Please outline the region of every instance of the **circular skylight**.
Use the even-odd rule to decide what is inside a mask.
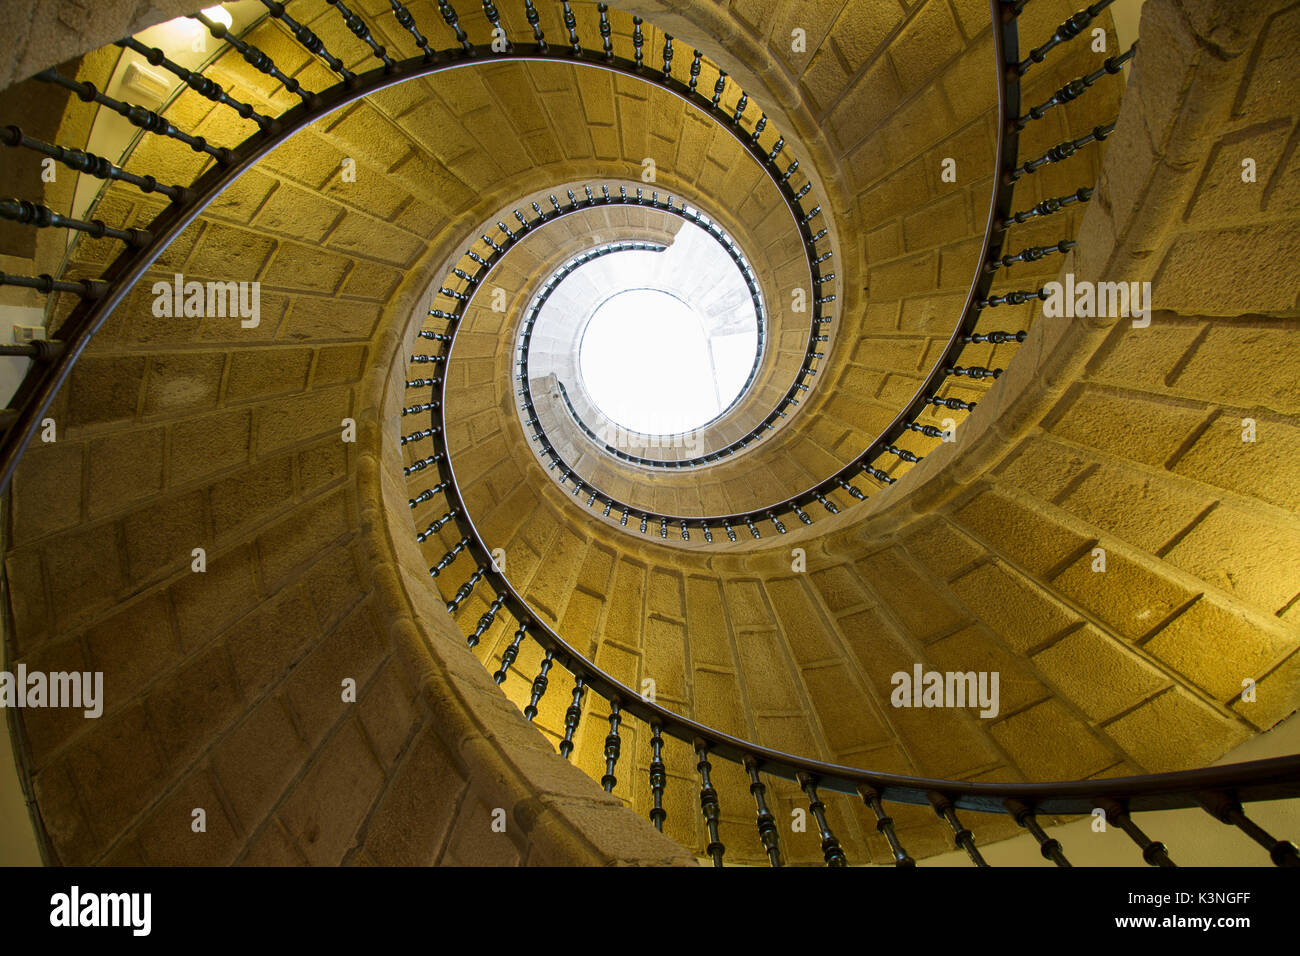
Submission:
[[[747,328],[712,327],[690,304],[673,294],[656,288],[634,288],[614,293],[595,309],[583,333],[579,351],[579,370],[586,389],[597,409],[621,428],[650,435],[670,435],[697,429],[715,419],[735,401],[749,380],[757,346],[757,327],[753,323]]]

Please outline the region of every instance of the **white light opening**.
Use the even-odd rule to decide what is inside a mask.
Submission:
[[[596,407],[613,422],[629,430],[650,435],[672,435],[697,429],[714,420],[734,402],[746,385],[754,365],[757,342],[757,328],[711,328],[693,307],[669,292],[651,288],[633,288],[610,296],[595,310],[583,334],[579,350],[579,367],[585,387]]]

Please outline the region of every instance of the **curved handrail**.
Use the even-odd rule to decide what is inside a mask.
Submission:
[[[384,64],[365,73],[351,73],[326,91],[303,96],[302,101],[271,120],[234,148],[208,148],[216,163],[191,184],[178,190],[176,199],[147,226],[148,241],[126,247],[98,279],[78,284],[84,296],[59,329],[61,348],[32,365],[15,395],[16,414],[10,414],[0,446],[0,493],[8,487],[19,459],[38,430],[46,412],[91,338],[164,250],[205,209],[244,172],[305,126],[363,97],[409,80],[470,65],[505,62],[560,62],[614,72],[651,83],[713,117],[756,160],[783,197],[803,243],[814,290],[823,278],[819,267],[832,253],[816,257],[816,246],[830,235],[826,228],[814,235],[799,215],[801,200],[810,193],[811,179],[797,194],[788,181],[799,165],[797,160],[782,174],[776,166],[776,159],[787,152],[783,135],[771,151],[759,147],[759,135],[742,126],[743,108],[730,117],[718,106],[728,78],[722,70],[712,102],[695,88],[701,54],[697,52],[689,81],[684,82],[666,70],[659,74],[646,68],[639,55],[633,61],[603,49],[519,41],[500,51],[492,43],[473,45],[466,38],[461,47],[437,52],[426,47],[426,54]],[[37,76],[68,88],[88,103],[103,95],[90,84],[67,80],[50,68]],[[26,284],[0,274],[0,278],[51,292],[59,286],[46,276]],[[5,145],[29,145],[18,128],[10,126]],[[814,300],[810,345],[823,318],[820,304]],[[760,131],[767,125],[765,113],[755,127]],[[85,152],[73,160],[86,163]],[[61,153],[78,153],[53,146]]]

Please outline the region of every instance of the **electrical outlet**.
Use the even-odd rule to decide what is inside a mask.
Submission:
[[[40,326],[14,325],[13,330],[13,342],[17,344],[23,344],[35,341],[44,337],[44,328]]]

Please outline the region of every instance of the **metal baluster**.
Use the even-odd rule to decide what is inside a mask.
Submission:
[[[620,755],[621,745],[619,733],[619,727],[622,720],[619,701],[615,698],[610,700],[611,711],[609,717],[610,732],[605,739],[604,753],[606,764],[605,772],[601,779],[602,788],[607,792],[612,792],[617,782],[614,772]]]
[[[857,786],[858,793],[877,818],[876,830],[886,837],[895,860],[895,865],[899,867],[915,867],[915,861],[904,849],[896,833],[892,818],[886,814],[879,790],[868,784],[863,783]]]
[[[1073,866],[1064,855],[1059,841],[1049,836],[1037,821],[1033,810],[1019,800],[1009,799],[1003,802],[1008,813],[1014,818],[1017,824],[1031,833],[1040,845],[1041,855],[1063,869]]]
[[[712,784],[710,774],[712,766],[708,759],[708,745],[703,739],[695,738],[694,748],[698,757],[697,768],[702,782],[700,799],[702,812],[708,833],[709,841],[705,851],[712,859],[715,867],[721,868],[725,849],[719,837],[719,826],[720,808],[716,791]]]
[[[309,103],[315,99],[316,94],[303,88],[298,80],[283,73],[265,52],[236,36],[222,23],[211,20],[202,11],[188,16],[198,21],[218,40],[226,40],[252,67],[282,83],[286,90],[297,95],[305,102]]]
[[[921,460],[917,455],[905,449],[901,449],[893,444],[884,446],[883,451],[895,455],[904,461],[911,463],[915,463]]]
[[[1074,38],[1090,25],[1094,18],[1113,2],[1113,0],[1099,0],[1086,8],[1075,13],[1060,25],[1049,40],[1039,47],[1030,51],[1029,56],[1018,64],[1016,68],[1018,74],[1023,77],[1032,64],[1039,64],[1043,62],[1047,53],[1060,44]]]
[[[711,102],[711,107],[716,110],[719,106],[720,100],[725,88],[727,75],[726,71],[720,71],[718,79],[715,84],[714,93]]]
[[[115,42],[118,47],[132,50],[145,58],[151,65],[161,66],[203,97],[226,106],[243,118],[254,120],[262,130],[270,128],[274,122],[271,117],[258,113],[252,106],[231,97],[221,85],[201,74],[187,69],[168,58],[160,48],[147,46],[132,36]]]
[[[403,445],[429,437],[440,429],[431,427],[408,435],[401,436],[401,445]]]
[[[0,217],[24,224],[30,224],[37,228],[55,227],[84,232],[95,238],[108,237],[121,240],[129,245],[138,246],[145,244],[152,238],[150,233],[144,230],[131,228],[119,229],[107,226],[103,221],[98,219],[87,221],[65,217],[43,205],[23,200],[11,199],[0,199]]]
[[[575,675],[572,696],[572,702],[565,712],[565,732],[563,740],[559,743],[559,752],[564,759],[569,760],[574,747],[573,737],[578,727],[581,715],[581,705],[586,689],[584,679],[579,675]]]
[[[1012,170],[1004,176],[1004,181],[1009,184],[1017,181],[1024,175],[1032,173],[1045,165],[1064,161],[1069,158],[1079,149],[1094,142],[1104,141],[1114,130],[1117,125],[1113,122],[1108,124],[1098,126],[1080,138],[1063,142],[1052,147],[1043,154]]]
[[[1065,254],[1075,247],[1077,243],[1073,240],[1065,239],[1054,245],[1029,247],[1013,255],[1007,255],[990,259],[984,266],[985,271],[991,273],[1019,262],[1024,263],[1034,262],[1054,253]]]
[[[352,11],[340,0],[326,0],[326,3],[335,7],[343,18],[345,24],[352,33],[369,46],[373,55],[384,64],[384,73],[392,73],[397,67],[396,62],[389,56],[384,46],[377,43],[372,36],[369,27],[361,16]]]
[[[1197,794],[1197,799],[1205,810],[1222,823],[1235,826],[1269,852],[1270,859],[1277,867],[1300,867],[1300,852],[1294,842],[1275,838],[1246,816],[1240,803],[1227,794],[1220,792],[1206,792]]]
[[[1171,860],[1163,843],[1151,840],[1131,818],[1122,804],[1108,797],[1094,801],[1094,806],[1103,810],[1108,821],[1123,830],[1141,850],[1144,861],[1150,865],[1169,868],[1177,866]]]
[[[750,516],[745,516],[744,521],[754,539],[760,539],[761,537],[759,530],[755,525]]]
[[[468,646],[473,648],[478,645],[482,637],[491,626],[496,616],[506,599],[505,594],[499,594],[480,618],[475,629],[467,639]]]
[[[690,68],[688,87],[691,93],[695,93],[698,85],[698,80],[701,70],[702,53],[698,50],[694,50],[692,64]]]
[[[402,469],[405,476],[421,471],[430,465],[435,463],[443,456],[439,455],[433,455],[413,462]]]
[[[757,761],[751,755],[745,755],[743,762],[751,781],[749,789],[755,800],[757,808],[757,827],[760,839],[772,867],[779,867],[783,865],[780,853],[778,829],[774,818],[766,804],[765,798],[766,788],[760,779]]]
[[[484,12],[493,29],[494,40],[499,36],[504,41],[506,54],[513,52],[514,48],[505,31],[501,26],[499,13],[492,0],[483,0]]]
[[[662,71],[664,81],[668,80],[671,75],[671,64],[673,57],[673,36],[665,34],[665,41],[663,51],[663,66]]]
[[[469,546],[470,542],[468,538],[462,538],[434,567],[430,569],[430,575],[436,577],[452,563],[458,555],[462,552]]]
[[[196,152],[204,152],[224,166],[230,162],[231,152],[228,148],[211,146],[203,136],[193,136],[183,132],[159,114],[135,105],[128,104],[103,94],[91,82],[80,83],[66,78],[53,69],[48,69],[36,74],[35,79],[60,86],[73,92],[84,102],[94,102],[118,113],[140,129],[183,142]]]
[[[996,220],[995,227],[1003,231],[1012,224],[1019,224],[1034,218],[1039,218],[1053,214],[1076,203],[1086,203],[1090,200],[1095,190],[1089,187],[1082,187],[1074,193],[1066,196],[1046,198],[1032,208],[1014,213],[1007,217]]]
[[[933,791],[927,792],[927,798],[938,815],[947,822],[953,831],[956,847],[965,850],[977,867],[984,867],[988,865],[976,847],[972,832],[963,826],[956,814],[954,805],[946,795]]]
[[[582,51],[578,35],[576,31],[577,20],[568,0],[562,0],[564,24],[568,32],[571,52],[574,56],[580,56]]]
[[[1004,305],[1020,305],[1035,299],[1046,300],[1050,294],[1049,290],[1045,287],[1037,291],[1012,291],[999,296],[993,296],[976,302],[976,307],[981,310],[985,308],[998,307]]]
[[[393,10],[396,21],[412,35],[418,48],[422,51],[424,62],[429,62],[433,60],[435,55],[429,45],[428,40],[417,27],[413,16],[405,5],[399,0],[390,0],[390,4]]]
[[[816,498],[821,505],[831,514],[838,514],[839,510],[835,502],[829,499],[820,493],[815,495]]]
[[[458,590],[451,601],[447,602],[446,608],[449,613],[455,613],[463,602],[471,595],[475,586],[482,578],[486,572],[485,568],[480,566]]]
[[[494,681],[499,685],[505,682],[510,669],[517,657],[522,642],[527,632],[528,620],[524,619],[520,624],[513,637],[511,644],[503,651],[501,665],[493,676]]]
[[[456,39],[461,45],[463,52],[473,55],[473,47],[469,42],[466,34],[459,24],[457,13],[448,0],[437,0],[440,11],[447,26],[453,30]]]
[[[968,335],[962,338],[963,342],[980,344],[984,343],[1001,344],[1012,342],[1023,343],[1028,333],[1022,330],[1014,333],[1002,331],[998,331]]]
[[[281,20],[288,28],[300,45],[320,58],[349,85],[355,85],[357,78],[352,72],[348,70],[341,60],[330,53],[318,36],[306,26],[296,21],[286,12],[284,4],[275,0],[262,0],[263,5],[266,6],[272,18]]]
[[[633,18],[633,40],[635,65],[638,72],[643,68],[643,55],[644,37],[642,29],[642,18],[635,16]]]
[[[545,40],[544,33],[540,27],[540,16],[534,5],[533,0],[525,0],[526,17],[533,31],[535,40],[541,53],[547,53],[548,46]],[[541,214],[540,210],[535,203],[534,208]]]
[[[652,794],[653,804],[649,815],[652,823],[658,831],[662,832],[667,813],[663,808],[662,803],[667,778],[665,765],[662,759],[662,727],[658,722],[651,724],[652,736],[652,757],[649,767],[649,778]]]
[[[538,674],[533,682],[529,704],[524,708],[524,717],[531,722],[536,716],[538,712],[537,706],[546,692],[548,681],[547,675],[553,664],[555,651],[551,649],[547,649]]]
[[[76,172],[85,173],[100,179],[127,182],[147,194],[158,192],[177,202],[188,198],[189,190],[182,186],[161,184],[152,176],[139,176],[129,173],[100,156],[83,151],[54,145],[26,136],[19,127],[10,125],[0,128],[0,143],[7,146],[25,148],[52,158]]]
[[[433,521],[425,530],[417,535],[417,541],[421,543],[438,532],[457,515],[459,514],[459,508],[452,508],[439,518]]]
[[[810,809],[818,826],[824,858],[828,867],[847,867],[847,861],[838,840],[834,835],[825,816],[825,804],[820,800],[816,785],[816,777],[800,771],[797,775],[798,782],[810,801]]]
[[[944,367],[943,371],[945,375],[960,377],[967,377],[975,379],[998,378],[1003,373],[1003,369],[991,369],[979,366],[964,367],[960,366]]]
[[[599,30],[602,40],[604,54],[606,62],[613,62],[614,56],[612,41],[612,29],[608,15],[608,3],[600,2],[597,6],[600,19]]]
[[[56,292],[68,292],[89,299],[98,298],[108,291],[109,283],[98,280],[56,280],[46,273],[39,276],[25,276],[0,272],[0,284],[34,289],[46,295]]]
[[[1137,44],[1136,40],[1128,50],[1121,54],[1107,59],[1101,68],[1091,73],[1068,82],[1040,105],[1033,107],[1025,114],[1013,120],[1016,130],[1023,131],[1030,122],[1040,119],[1052,108],[1069,102],[1079,97],[1095,84],[1101,77],[1118,73],[1124,64],[1135,56]]]
[[[445,490],[450,485],[450,481],[444,481],[433,487],[428,488],[409,500],[410,507],[414,509],[420,504],[430,500],[438,494]]]

